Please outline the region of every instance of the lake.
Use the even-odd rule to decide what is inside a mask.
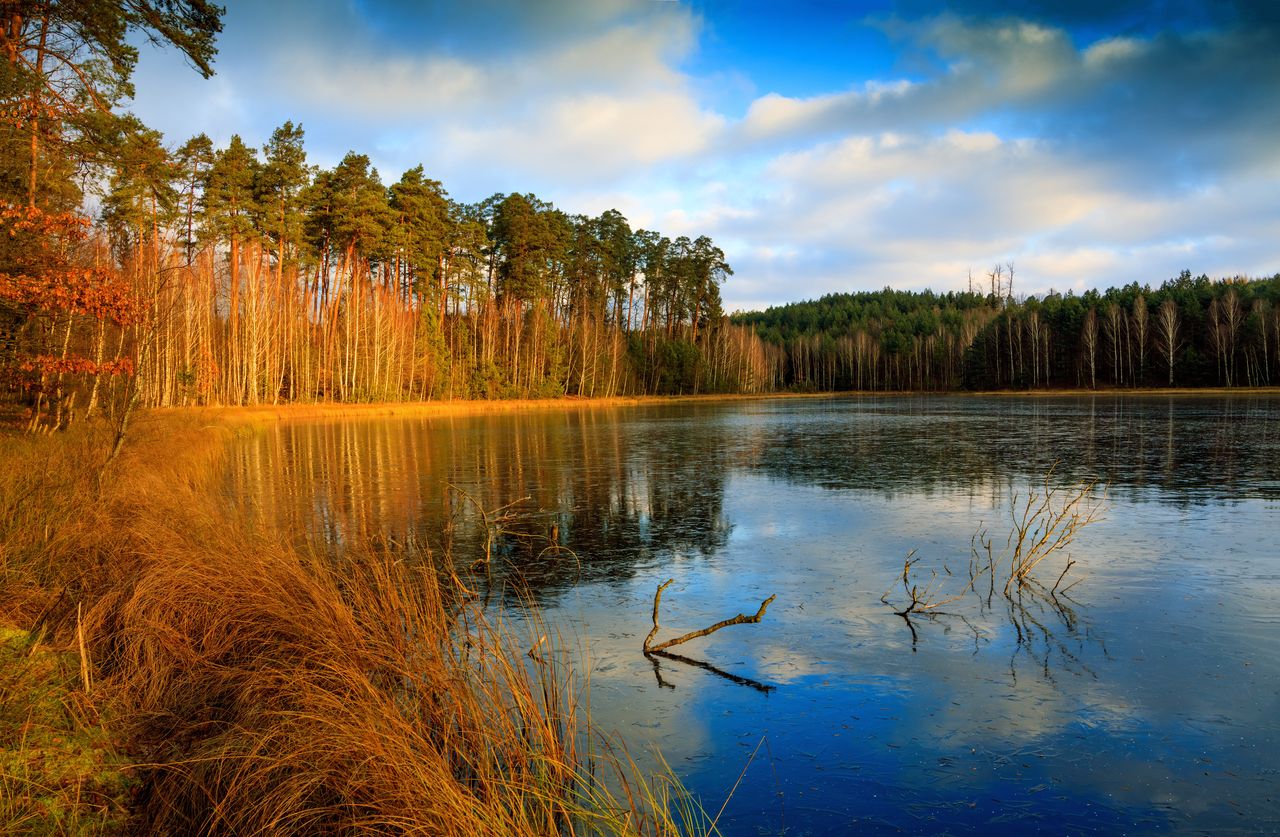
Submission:
[[[596,724],[619,733],[638,757],[655,746],[713,814],[736,783],[719,823],[725,834],[823,834],[845,832],[1255,832],[1280,830],[1280,400],[1274,396],[1101,396],[1091,397],[860,397],[699,402],[429,419],[367,419],[286,424],[234,445],[228,493],[266,524],[329,550],[374,536],[471,559],[484,551],[480,507],[496,520],[492,562],[510,613],[521,613],[520,585],[577,652],[590,677],[590,711]],[[984,598],[968,590],[971,540],[981,525],[1000,550],[1010,530],[1010,509],[1053,468],[1053,484],[1106,483],[1105,516],[1077,534],[1067,594]],[[737,625],[672,649],[686,659],[646,658],[641,652],[658,583],[675,579],[663,595],[661,640],[758,607],[768,595],[777,595],[761,624]],[[901,619],[903,562],[916,549],[913,579],[960,599],[926,614]],[[1054,556],[1037,575],[1051,586],[1064,564]]]

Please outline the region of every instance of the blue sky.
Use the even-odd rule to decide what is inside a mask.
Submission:
[[[214,79],[202,80],[176,54],[144,47],[132,110],[176,144],[201,131],[221,146],[236,132],[257,147],[286,119],[304,124],[311,162],[333,166],[349,149],[370,155],[388,183],[419,162],[459,200],[476,201],[496,192],[531,192],[573,213],[620,209],[636,227],[714,237],[736,272],[723,289],[727,309],[748,309],[840,291],[883,288],[957,290],[998,262],[1016,265],[1016,293],[1160,282],[1184,269],[1218,275],[1269,275],[1280,270],[1280,6],[1274,0],[1113,2],[960,0],[945,6],[914,0],[866,3],[703,0],[474,0],[458,3],[375,0],[228,0]]]

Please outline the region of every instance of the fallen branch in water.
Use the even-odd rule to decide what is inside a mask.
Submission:
[[[776,594],[770,596],[762,602],[755,615],[749,616],[742,613],[700,630],[692,632],[656,645],[651,644],[659,629],[659,612],[662,593],[675,579],[670,579],[659,585],[655,593],[652,618],[653,626],[643,643],[643,650],[646,655],[664,650],[700,637],[706,636],[730,625],[759,623],[764,616],[768,607],[776,599]]]
[[[939,577],[935,569],[932,573],[929,581],[922,590],[917,584],[913,584],[911,577],[913,566],[920,560],[916,555],[916,550],[912,550],[906,557],[901,577],[904,592],[909,600],[904,608],[893,611],[897,615],[906,618],[913,613],[920,613],[938,608],[961,598],[972,584],[972,577],[970,583],[957,594],[940,600],[936,599],[937,594],[936,583]],[[893,603],[889,600],[890,590],[881,595],[882,602],[893,607]]]

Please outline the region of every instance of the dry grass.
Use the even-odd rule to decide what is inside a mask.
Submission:
[[[589,411],[622,407],[774,400],[810,400],[834,397],[837,393],[771,393],[767,394],[726,394],[663,396],[619,396],[607,398],[566,397],[551,399],[469,400],[419,402],[353,403],[330,402],[300,403],[224,408],[172,408],[154,413],[207,422],[216,419],[219,423],[230,426],[255,425],[316,419],[397,417],[410,418],[457,417],[516,413]]]
[[[154,832],[411,832],[445,834],[658,833],[705,829],[706,820],[671,778],[643,779],[627,757],[613,758],[578,706],[579,685],[564,656],[545,644],[532,656],[528,637],[516,636],[455,595],[430,557],[371,548],[339,562],[298,552],[270,534],[252,531],[216,498],[214,476],[227,431],[201,415],[151,415],[139,420],[134,441],[98,484],[96,469],[105,456],[104,434],[88,427],[50,439],[6,438],[0,490],[0,609],[13,625],[41,633],[63,648],[76,648],[79,608],[93,691],[85,699],[111,716],[114,745],[133,756],[138,786],[129,828]],[[0,784],[0,805],[21,803],[31,790]]]

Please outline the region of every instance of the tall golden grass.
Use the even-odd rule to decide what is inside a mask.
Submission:
[[[51,439],[3,438],[4,477],[0,477],[0,610],[12,624],[69,649],[82,644],[89,664],[80,687],[109,716],[116,743],[132,756],[137,783],[129,829],[163,833],[398,832],[453,834],[668,833],[708,830],[708,821],[669,775],[649,779],[591,729],[568,658],[545,645],[528,655],[532,642],[458,597],[431,557],[370,547],[340,558],[307,554],[270,532],[254,530],[217,496],[217,468],[228,430],[200,415],[148,415],[137,423],[133,442],[100,478],[109,438],[105,430],[81,426]]]

